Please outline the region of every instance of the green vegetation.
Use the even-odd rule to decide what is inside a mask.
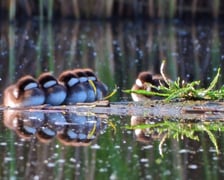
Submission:
[[[220,131],[224,131],[224,128],[221,122],[214,122],[210,123],[206,122],[194,123],[179,122],[167,120],[164,120],[164,121],[156,123],[151,124],[147,124],[145,123],[132,126],[126,126],[127,129],[140,129],[145,135],[146,136],[151,137],[149,136],[153,137],[153,134],[157,133],[157,137],[160,136],[159,141],[159,151],[161,155],[163,155],[162,150],[162,146],[165,142],[166,139],[171,138],[178,140],[176,141],[183,140],[184,138],[188,138],[192,140],[199,141],[200,141],[200,139],[198,135],[200,133],[206,133],[211,141],[215,148],[216,153],[218,154],[220,153],[216,137],[213,133],[216,132]]]
[[[208,88],[200,88],[200,81],[194,81],[190,83],[185,83],[184,81],[180,81],[180,77],[175,81],[169,81],[165,76],[163,72],[164,62],[163,62],[161,66],[161,73],[165,82],[166,82],[166,85],[161,84],[160,86],[156,87],[149,83],[147,83],[147,85],[156,89],[156,92],[154,91],[139,90],[135,91],[129,90],[124,90],[124,92],[129,93],[133,93],[145,95],[150,96],[164,97],[165,101],[169,101],[177,99],[194,100],[219,100],[224,99],[224,86],[223,86],[219,89],[215,89],[217,83],[220,75],[220,67],[218,70],[216,75],[210,84]]]

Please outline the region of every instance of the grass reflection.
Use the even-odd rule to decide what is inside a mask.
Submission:
[[[15,64],[16,66],[15,60],[16,62],[15,55],[15,28],[14,24],[10,24],[12,25],[9,25],[9,32],[8,36],[9,40],[9,79],[11,83],[12,81],[13,79],[14,81]]]
[[[48,24],[47,25],[48,34],[47,32],[48,49],[48,60],[49,70],[53,72],[55,71],[55,65],[54,58],[55,60],[54,53],[54,45],[53,36],[52,25]]]
[[[218,132],[224,132],[224,130],[223,123],[219,122],[210,122],[188,123],[183,121],[185,120],[179,120],[179,122],[168,119],[159,120],[159,122],[157,122],[158,120],[152,118],[150,119],[140,117],[132,116],[131,121],[131,126],[126,126],[127,129],[130,129],[135,130],[136,135],[138,140],[145,142],[153,141],[155,140],[160,142],[158,146],[160,154],[163,155],[162,147],[165,143],[167,139],[174,139],[178,141],[180,141],[186,138],[196,141],[200,141],[200,138],[198,134],[203,133],[207,134],[214,147],[217,154],[221,153],[220,152],[215,134],[213,133]]]

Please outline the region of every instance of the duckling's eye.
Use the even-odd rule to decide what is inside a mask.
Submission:
[[[32,89],[38,87],[38,84],[36,82],[32,82],[30,83],[25,86],[24,85],[24,90],[27,90]]]
[[[72,86],[78,83],[80,81],[76,78],[71,78],[67,83],[67,85],[71,87]]]
[[[50,80],[52,81],[48,81],[43,84],[44,89],[45,88],[48,88],[53,86],[57,84],[58,83],[54,80]]]

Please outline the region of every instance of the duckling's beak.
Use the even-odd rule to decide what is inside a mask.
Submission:
[[[88,80],[88,82],[89,82],[93,89],[95,94],[96,94],[96,87],[93,81],[92,80]]]

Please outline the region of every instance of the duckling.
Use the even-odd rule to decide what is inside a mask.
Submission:
[[[92,81],[94,84],[96,89],[96,93],[95,97],[96,95],[95,99],[98,100],[102,100],[108,93],[108,88],[104,83],[99,80],[95,74],[92,69],[86,68],[84,69],[83,70],[83,71],[86,75],[88,79],[88,81]]]
[[[44,72],[46,73],[43,73],[39,76],[38,81],[40,85],[40,86],[45,93],[45,103],[48,104],[56,106],[57,105],[61,105],[64,101],[66,97],[67,94],[65,86],[58,82],[56,78],[49,72]]]
[[[74,69],[73,72],[79,79],[80,82],[84,87],[87,94],[87,98],[85,102],[94,102],[96,99],[95,85],[94,84],[90,84],[88,77],[86,73],[84,73],[83,69]]]
[[[167,86],[166,82],[164,80],[161,75],[153,75],[149,72],[145,71],[141,72],[140,72],[136,80],[134,85],[133,85],[131,90],[135,90],[134,91],[138,90],[155,91],[155,92],[158,91],[154,88],[150,87],[147,83],[149,83],[155,86],[158,86],[162,84],[166,86]],[[150,99],[152,99],[155,97],[140,94],[132,93],[131,92],[131,96],[134,102],[135,101],[142,101]]]
[[[43,91],[39,86],[37,82],[32,76],[28,75],[26,75],[18,80],[17,83],[14,84],[5,89],[3,95],[3,103],[5,106],[16,107],[21,107],[30,106],[41,105],[43,104],[45,100],[45,96]]]
[[[59,82],[63,83],[64,85],[67,89],[67,95],[65,99],[64,104],[75,104],[81,102],[86,102],[87,98],[87,93],[84,86],[83,85],[80,81],[80,79],[72,70],[68,70],[63,72],[59,75],[58,81],[59,79]]]

